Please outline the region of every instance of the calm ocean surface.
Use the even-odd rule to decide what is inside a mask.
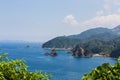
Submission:
[[[108,63],[113,64],[117,61],[111,58],[96,57],[88,58],[74,58],[72,55],[67,53],[69,51],[57,51],[58,55],[57,57],[45,56],[44,53],[46,52],[50,52],[50,50],[47,50],[41,49],[41,44],[39,43],[6,43],[1,42],[0,44],[0,48],[2,48],[1,52],[7,52],[10,54],[8,55],[10,59],[22,59],[26,60],[27,65],[29,66],[28,69],[29,71],[42,70],[44,72],[52,73],[53,74],[53,78],[52,76],[51,80],[81,80],[82,75],[89,72],[94,68],[104,63]],[[32,47],[30,48],[26,48],[27,45],[29,45]]]

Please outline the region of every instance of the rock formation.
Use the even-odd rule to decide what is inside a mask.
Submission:
[[[31,48],[31,46],[29,45],[27,45],[26,48]]]
[[[52,56],[57,56],[58,55],[55,49],[53,49],[52,48],[51,53],[46,52],[45,54],[44,52],[44,55],[49,56],[49,55]]]
[[[57,53],[55,49],[52,49],[51,53],[49,54],[52,56],[57,56]]]
[[[73,56],[76,57],[84,57],[85,56],[84,52],[85,53],[84,49],[81,47],[79,46],[81,45],[77,45],[74,49],[73,47],[72,53],[73,51]]]

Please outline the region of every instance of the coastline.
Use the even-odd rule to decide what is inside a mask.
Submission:
[[[99,56],[100,57],[112,58],[112,57],[106,55],[100,54],[96,53],[98,54],[93,54],[93,57]]]
[[[98,56],[103,57],[103,55],[97,54],[93,54],[93,58],[94,57]]]
[[[42,48],[48,50],[54,50],[52,49],[59,50],[71,50],[73,48]]]
[[[116,58],[105,55],[96,53],[92,53],[94,54],[90,57],[102,57],[107,58],[118,59]],[[57,51],[62,50],[68,50],[69,51],[73,49],[71,48],[44,48],[42,49],[49,50],[59,50]]]

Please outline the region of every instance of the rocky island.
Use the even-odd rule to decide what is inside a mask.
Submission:
[[[55,49],[52,49],[50,53],[46,52],[45,55],[48,56],[48,55],[53,56],[57,56],[58,54]]]

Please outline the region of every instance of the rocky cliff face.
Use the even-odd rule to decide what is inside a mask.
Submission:
[[[76,57],[84,57],[85,56],[84,52],[85,53],[84,49],[81,47],[79,46],[81,45],[77,45],[74,49],[73,47],[72,53],[73,51],[73,56]]]

